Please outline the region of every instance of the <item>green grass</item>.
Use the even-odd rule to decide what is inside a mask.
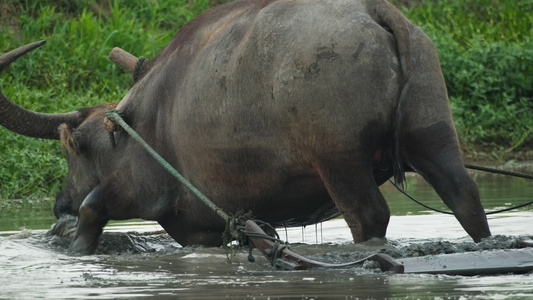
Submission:
[[[409,19],[423,29],[435,43],[438,51],[449,94],[456,125],[464,146],[468,149],[472,145],[486,145],[502,151],[509,151],[532,144],[533,136],[533,0],[501,1],[488,0],[448,1],[423,0],[421,5],[403,10]]]
[[[141,1],[117,0],[0,0],[0,54],[38,40],[48,40],[47,44],[19,59],[0,77],[3,93],[22,107],[41,112],[66,112],[80,107],[109,102],[118,102],[127,91],[132,82],[131,76],[108,60],[108,52],[117,45],[137,56],[154,57],[168,42],[181,26],[212,5],[227,0],[145,0]],[[532,145],[533,115],[533,5],[531,0],[504,1],[484,0],[458,1],[422,0],[422,4],[402,11],[433,39],[438,49],[450,96],[452,108],[459,133],[465,147],[475,144],[488,145],[502,151],[523,148]],[[19,136],[0,127],[0,199],[28,198],[54,196],[61,188],[68,169],[58,142],[33,139]]]
[[[154,57],[169,41],[180,27],[211,6],[215,2],[206,0],[155,0],[137,1],[121,0],[109,1],[71,0],[28,0],[22,1],[0,0],[0,54],[38,40],[47,40],[47,44],[17,60],[1,77],[2,92],[16,103],[26,108],[41,112],[66,112],[81,107],[110,102],[119,102],[132,83],[131,75],[109,61],[108,54],[113,47],[118,46],[137,56]],[[54,196],[62,187],[67,171],[67,165],[58,142],[26,138],[0,128],[0,199]]]

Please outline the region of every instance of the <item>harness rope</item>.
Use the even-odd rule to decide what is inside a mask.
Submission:
[[[498,174],[507,175],[509,176],[522,178],[529,179],[533,180],[533,175],[526,174],[517,172],[502,170],[491,168],[479,166],[477,166],[469,164],[465,164],[465,167],[469,169],[476,170],[493,173]]]
[[[144,70],[144,67],[145,65],[148,61],[149,60],[142,56],[138,58],[133,74],[133,78],[134,82],[137,82]]]
[[[496,169],[492,168],[473,165],[469,164],[465,164],[464,166],[469,169],[481,171],[509,176],[522,178],[529,179],[533,180],[533,175],[510,171]],[[452,212],[440,210],[429,206],[424,204],[407,193],[403,188],[399,186],[391,180],[389,181],[397,190],[416,203],[426,208],[440,213],[453,215]],[[533,200],[529,202],[512,207],[484,213],[487,215],[495,214],[505,212],[527,206],[533,204]]]
[[[109,119],[122,128],[135,140],[143,146],[153,158],[157,160],[166,170],[183,184],[196,196],[205,204],[209,207],[218,215],[227,222],[231,220],[230,216],[226,213],[209,199],[200,191],[196,188],[184,177],[174,168],[150,146],[144,141],[140,135],[129,126],[122,118],[119,113],[122,112],[115,110],[110,110],[106,109],[105,114]]]

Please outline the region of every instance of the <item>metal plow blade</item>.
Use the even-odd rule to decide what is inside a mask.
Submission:
[[[263,255],[276,267],[288,270],[302,270],[316,268],[343,268],[355,266],[361,266],[368,261],[378,262],[382,271],[387,272],[411,274],[417,274],[421,273],[430,274],[465,275],[478,275],[512,273],[525,273],[533,271],[533,248],[459,253],[395,259],[386,254],[377,253],[359,261],[341,264],[333,264],[316,261],[293,252],[286,247],[281,247],[271,240],[261,237],[250,236],[249,238]],[[246,221],[245,226],[246,231],[265,234],[263,230],[253,221]]]
[[[449,275],[481,275],[492,274],[515,273],[527,273],[533,271],[533,248],[525,248],[523,249],[499,250],[450,254],[397,259],[404,267],[404,273],[448,274]]]

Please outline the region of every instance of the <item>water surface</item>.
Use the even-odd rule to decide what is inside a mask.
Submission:
[[[247,262],[248,250],[237,250],[229,255],[223,248],[181,247],[163,232],[157,223],[138,220],[111,223],[106,227],[97,255],[81,257],[69,255],[68,241],[45,234],[55,220],[52,212],[53,202],[49,200],[13,201],[3,205],[0,214],[0,299],[138,299],[152,297],[159,299],[351,299],[364,298],[382,299],[393,298],[418,299],[528,299],[533,297],[533,274],[506,274],[486,276],[409,275],[384,273],[377,269],[356,267],[332,270],[284,271],[275,269],[254,249],[255,263]],[[293,251],[322,261],[333,262],[350,262],[377,252],[383,252],[399,257],[500,249],[513,249],[533,246],[533,233],[530,228],[533,220],[533,208],[527,207],[514,211],[488,216],[494,238],[475,245],[452,216],[434,213],[413,203],[387,184],[381,188],[393,212],[387,235],[387,241],[374,241],[362,244],[352,244],[348,227],[341,218],[313,226],[279,229],[281,237],[289,241]],[[533,186],[530,180],[480,174],[472,174],[478,184],[485,208],[490,211],[529,201],[533,199]],[[418,177],[408,177],[408,191],[425,203],[440,209],[447,209],[431,189]],[[533,173],[531,167],[520,171]]]

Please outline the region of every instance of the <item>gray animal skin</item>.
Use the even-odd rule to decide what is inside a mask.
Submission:
[[[476,186],[464,169],[444,82],[434,45],[420,29],[409,22],[394,6],[383,0],[246,0],[215,7],[184,26],[158,56],[147,63],[134,85],[116,107],[124,112],[125,120],[161,155],[200,190],[228,214],[251,211],[255,217],[277,226],[308,225],[343,214],[356,242],[385,237],[390,215],[389,207],[377,187],[393,176],[401,184],[404,171],[414,171],[422,175],[434,188],[470,236],[477,242],[491,235]],[[10,130],[27,136],[60,140],[68,156],[69,172],[65,189],[58,194],[54,211],[57,219],[66,214],[80,217],[71,250],[87,255],[95,251],[103,227],[108,221],[135,218],[158,221],[180,245],[198,244],[216,246],[221,244],[225,223],[171,176],[136,142],[123,131],[114,131],[115,147],[110,141],[110,133],[103,127],[105,105],[86,108],[63,114],[40,114],[18,107],[2,95],[0,102],[0,124]],[[0,71],[21,55],[42,44],[38,42],[10,52],[0,58]]]

